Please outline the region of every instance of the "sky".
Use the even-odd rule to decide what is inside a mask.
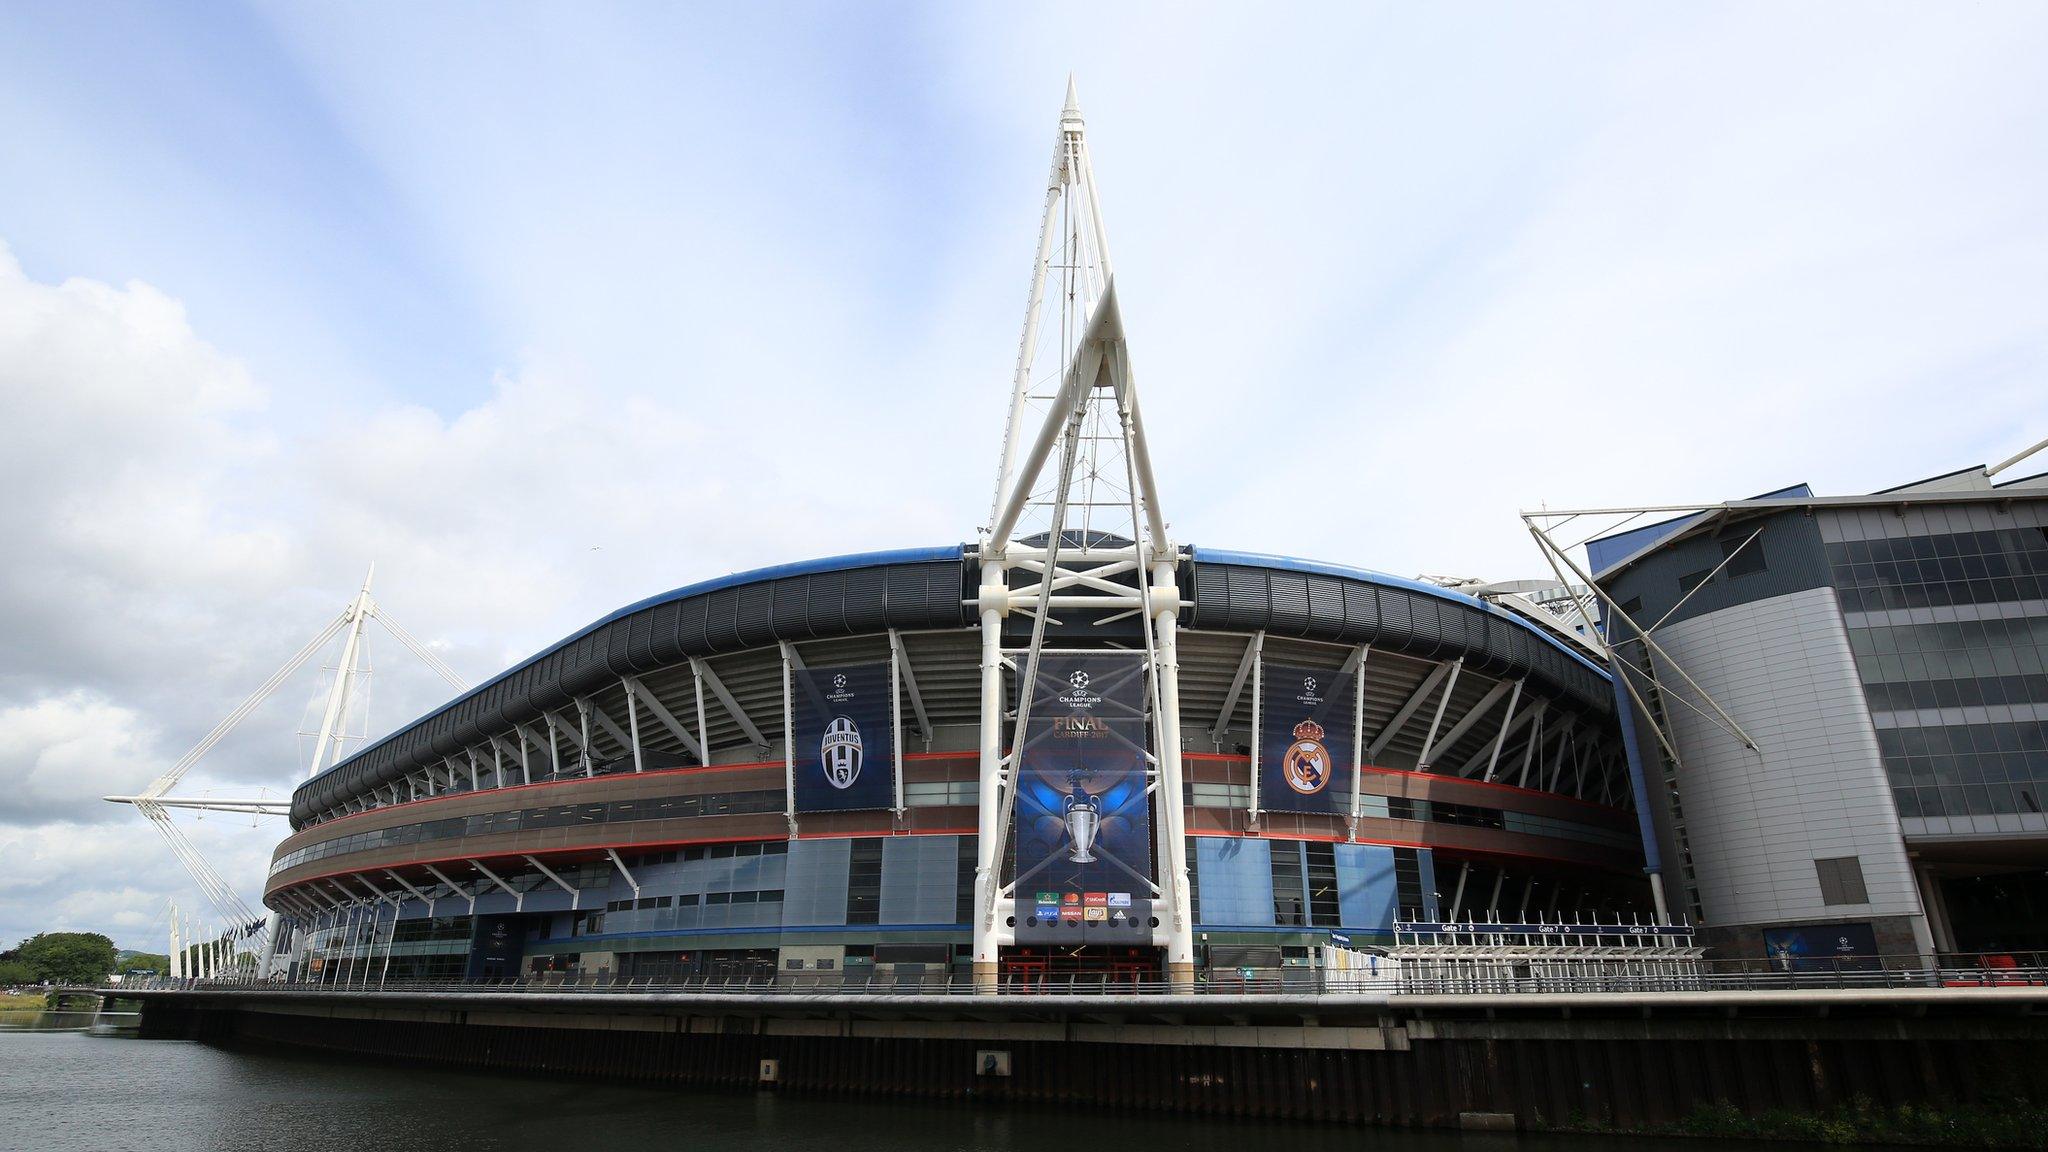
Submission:
[[[148,823],[99,796],[142,789],[343,608],[373,561],[381,606],[474,682],[637,598],[736,570],[836,553],[968,541],[986,517],[1051,144],[1068,73],[1077,75],[1165,512],[1179,541],[1419,573],[1510,579],[1544,574],[1518,510],[1735,498],[1805,480],[1824,493],[1860,492],[2008,456],[2048,433],[2048,9],[2038,5],[902,5],[0,4],[0,742],[0,947],[41,930],[104,931],[124,946],[163,950],[167,902],[201,903]],[[285,795],[303,774],[320,673],[309,667],[201,762],[180,793]],[[183,817],[180,825],[252,903],[282,822]],[[373,632],[372,735],[438,704],[447,689]]]

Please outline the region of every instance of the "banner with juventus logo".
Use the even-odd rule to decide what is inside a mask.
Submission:
[[[817,812],[885,809],[893,807],[894,737],[892,720],[890,664],[882,663],[791,669],[792,749],[795,807],[798,812]]]
[[[1148,783],[1145,657],[1141,651],[1094,654],[1048,653],[1042,656],[1017,774],[1015,879],[1017,939],[1021,942],[1144,943],[1150,939],[1152,912],[1152,827]]]
[[[1259,752],[1260,792],[1259,805],[1263,810],[1348,815],[1352,790],[1355,693],[1352,674],[1340,675],[1332,671],[1265,665],[1261,671],[1261,726]]]

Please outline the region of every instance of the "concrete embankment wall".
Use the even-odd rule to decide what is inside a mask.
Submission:
[[[1748,1114],[1822,1112],[1863,1099],[1880,1104],[1979,1105],[2035,1095],[2048,1079],[2048,1025],[2024,1013],[1736,1016],[1633,1014],[1594,1018],[1383,1018],[1373,1023],[1211,1024],[1022,1020],[794,1019],[744,1012],[542,1012],[357,1005],[243,1003],[216,1001],[152,1001],[144,1011],[144,1034],[276,1043],[369,1057],[621,1080],[744,1088],[760,1087],[763,1061],[775,1061],[778,1090],[979,1099],[1410,1126],[1454,1126],[1480,1112],[1525,1129],[1590,1125],[1636,1130],[1671,1125],[1704,1108],[1725,1102]],[[1008,1077],[980,1075],[990,1052],[1007,1053]]]

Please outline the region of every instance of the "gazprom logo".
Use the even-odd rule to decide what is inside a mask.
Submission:
[[[850,717],[837,716],[827,725],[820,744],[820,761],[826,780],[835,788],[846,789],[856,781],[861,771],[864,758],[864,746],[858,727]]]

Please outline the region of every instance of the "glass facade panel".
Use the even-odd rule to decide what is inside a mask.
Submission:
[[[269,870],[272,875],[310,861],[367,850],[524,829],[576,827],[715,814],[782,812],[786,798],[782,790],[758,790],[660,799],[554,806],[465,817],[454,817],[353,834],[305,846],[277,859]],[[724,846],[725,855],[731,855],[731,846]]]
[[[884,841],[877,838],[855,839],[851,846],[849,866],[846,911],[846,924],[875,924],[880,922],[882,864]]]
[[[1279,926],[1303,926],[1306,922],[1307,905],[1303,882],[1303,870],[1302,845],[1298,843],[1277,842],[1272,845],[1270,861],[1274,915],[1273,922]]]
[[[2037,609],[2048,592],[2048,534],[2038,529],[2003,529],[1827,544],[1828,559],[1848,625],[1848,635],[1870,709],[1878,718],[1878,739],[1900,814],[1907,818],[2040,813],[2048,776],[2048,613]],[[1901,621],[1878,613],[1964,605],[2000,606],[1970,611],[1983,619]]]
[[[1341,925],[1339,890],[1333,844],[1310,841],[1304,845],[1307,863],[1306,882],[1310,923],[1318,927],[1336,927]]]

